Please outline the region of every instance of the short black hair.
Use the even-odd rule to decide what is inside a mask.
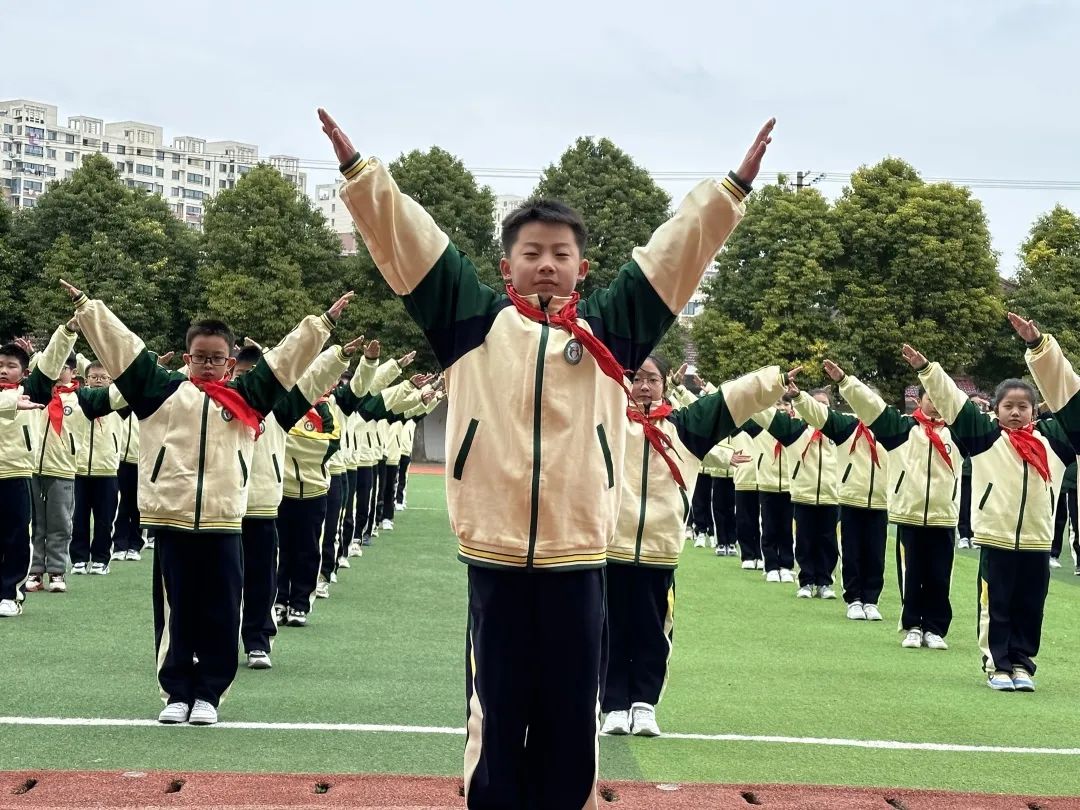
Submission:
[[[663,380],[666,382],[671,372],[671,365],[666,359],[659,355],[655,354],[650,354],[645,360],[651,360],[657,367]]]
[[[252,365],[256,365],[262,357],[262,352],[259,348],[252,346],[244,346],[236,355],[236,360],[237,364]]]
[[[1005,395],[1014,390],[1022,390],[1027,396],[1031,403],[1033,410],[1038,408],[1038,395],[1034,387],[1029,383],[1020,379],[1012,378],[1005,380],[998,385],[995,391],[992,403],[992,407],[995,412]]]
[[[503,220],[501,234],[501,243],[504,255],[509,256],[522,226],[532,222],[539,222],[569,226],[573,232],[580,254],[584,255],[587,241],[587,230],[583,219],[577,211],[560,201],[539,198],[527,201],[513,211]]]
[[[920,385],[917,388],[917,399],[921,400],[926,394],[926,390],[924,386]]]
[[[87,375],[91,370],[98,369],[105,370],[104,365],[99,361],[96,360],[89,363],[86,369]]]
[[[16,344],[12,343],[0,345],[0,356],[10,357],[16,359],[20,364],[25,372],[29,366],[30,358],[27,352]]]
[[[194,338],[202,336],[222,338],[226,341],[230,354],[235,343],[235,337],[230,328],[223,322],[219,320],[208,319],[197,321],[192,324],[187,331],[185,339],[185,348],[189,350]]]
[[[77,369],[77,358],[74,352],[69,355],[65,361],[65,366],[73,370]]]
[[[345,369],[339,377],[339,380],[344,380],[351,381],[354,375],[354,371],[351,369]]]

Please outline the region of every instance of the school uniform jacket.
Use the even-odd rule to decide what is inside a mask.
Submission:
[[[445,452],[453,473],[446,478],[449,515],[462,560],[473,565],[545,570],[603,566],[618,512],[626,431],[626,394],[565,331],[523,316],[506,296],[481,284],[470,260],[456,248],[419,204],[401,193],[382,162],[357,158],[342,168],[348,181],[341,194],[380,272],[420,326],[445,372],[449,393]],[[689,300],[708,266],[743,214],[742,199],[749,190],[730,177],[719,183],[706,180],[693,189],[673,217],[656,231],[646,247],[637,248],[609,287],[594,293],[578,304],[577,322],[606,344],[623,368],[638,368]],[[547,310],[558,313],[570,299],[553,296]],[[525,296],[535,308],[541,306],[537,295]],[[499,509],[492,509],[492,493],[499,493]],[[508,384],[492,386],[492,379],[508,380]]]
[[[839,385],[840,393],[851,406],[856,416],[868,425],[882,447],[889,451],[890,467],[888,498],[889,520],[893,523],[919,527],[956,527],[959,515],[959,480],[962,473],[963,453],[949,426],[942,426],[937,430],[952,464],[946,463],[929,439],[925,429],[913,418],[886,404],[883,399],[852,375],[846,375]]]
[[[43,410],[17,410],[17,400],[20,395],[25,395],[35,402],[47,406],[52,396],[53,382],[60,374],[70,352],[71,341],[57,330],[44,351],[36,354],[33,368],[20,386],[0,393],[10,398],[10,418],[0,422],[0,479],[30,478],[37,472],[40,458],[40,422]]]
[[[238,533],[246,510],[250,471],[256,436],[253,430],[222,408],[183,374],[160,367],[141,339],[129,331],[103,302],[82,297],[76,303],[76,319],[84,336],[141,422],[139,502],[143,525],[190,532]],[[268,351],[250,372],[228,383],[264,418],[312,363],[334,326],[327,315],[306,317],[275,349]]]
[[[76,437],[77,420],[72,418],[79,405],[78,395],[75,391],[59,395],[64,414],[59,434],[51,425],[47,409],[35,411],[37,450],[35,474],[70,480],[74,479],[77,467],[78,447]],[[70,355],[77,338],[77,333],[70,331],[62,324],[54,333],[50,341],[50,346],[55,340],[66,353],[65,358]]]
[[[140,441],[139,422],[137,417],[129,410],[127,415],[123,420],[123,425],[120,438],[121,448],[120,463],[138,464],[139,458]]]
[[[80,408],[71,417],[78,450],[76,471],[78,476],[101,477],[117,477],[122,450],[121,443],[125,420],[119,409],[130,415],[122,398],[113,385],[103,389],[80,388],[78,392]],[[100,411],[101,406],[93,404],[100,395],[92,398],[89,392],[103,390],[109,393],[109,407],[118,409],[99,415],[90,415]]]
[[[740,452],[750,457],[752,461],[734,467],[733,472],[734,485],[737,492],[754,492],[758,490],[757,469],[760,462],[760,450],[755,440],[747,431],[741,429],[728,440],[728,444],[734,452]]]
[[[607,556],[610,563],[672,569],[676,567],[685,536],[684,528],[696,474],[702,459],[749,416],[781,395],[787,385],[778,367],[769,367],[722,385],[718,393],[705,396],[656,423],[674,445],[668,452],[675,460],[690,491],[685,491],[677,484],[667,464],[647,440],[640,424],[627,420],[624,430],[627,436],[621,502],[614,534],[608,546]]]
[[[347,422],[347,429],[350,433],[355,467],[373,467],[383,458],[382,449],[378,435],[376,422],[365,419],[360,410],[348,410],[343,408]],[[376,395],[390,387],[402,371],[396,360],[392,359],[373,366],[373,372],[364,380],[358,380],[354,376],[349,388],[355,398],[361,398],[371,395]],[[409,383],[409,391],[415,388]],[[340,404],[341,396],[335,397]]]
[[[783,446],[790,465],[790,492],[793,503],[814,506],[838,505],[836,470],[836,444],[825,435],[815,440],[815,430],[804,421],[790,416],[785,412],[774,407],[770,407],[752,418]]]
[[[315,405],[313,409],[321,422],[315,422],[307,413],[289,429],[286,436],[284,498],[307,500],[326,495],[330,485],[329,459],[338,450],[340,439],[340,426],[335,423],[332,412],[327,402],[323,401]]]
[[[758,492],[778,494],[789,493],[790,489],[789,467],[786,448],[754,420],[749,420],[741,426],[741,431],[752,439],[755,459],[754,466]]]
[[[862,423],[855,417],[835,411],[802,391],[793,403],[796,413],[813,428],[820,429],[824,435],[837,445],[835,470],[838,476],[838,501],[841,505],[865,509],[884,510],[888,509],[888,454],[883,446],[876,446],[877,463],[874,462],[870,444],[866,436],[860,436],[858,428]]]
[[[936,362],[919,371],[920,379],[942,416],[965,447],[972,461],[972,500],[971,523],[974,537],[980,545],[1016,551],[1050,551],[1054,530],[1054,512],[1066,467],[1075,460],[1076,454],[1068,434],[1056,418],[1036,421],[1033,435],[1041,442],[1046,450],[1050,479],[1045,481],[1017,452],[998,420],[981,412]],[[1080,440],[1080,430],[1074,436]]]
[[[275,519],[283,496],[286,467],[286,432],[280,425],[292,425],[301,419],[328,388],[334,383],[348,363],[340,347],[334,346],[322,352],[306,370],[290,392],[275,404],[271,413],[264,418],[264,431],[255,445],[250,471],[249,486],[245,518],[260,519]]]

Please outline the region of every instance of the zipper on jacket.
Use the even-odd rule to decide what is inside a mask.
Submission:
[[[128,415],[128,425],[127,438],[126,438],[124,454],[122,460],[127,462],[129,454],[133,427],[130,420],[135,419],[134,413]]]
[[[818,463],[817,478],[816,505],[820,505],[821,486],[822,476],[823,452],[822,446],[825,439],[824,438],[818,442]]]
[[[28,426],[24,424],[22,427],[24,442],[26,446],[27,452],[32,452],[32,445],[31,438]]]
[[[540,431],[541,423],[545,354],[550,330],[548,314],[544,306],[544,321],[541,325],[541,332],[535,369],[534,386],[533,430],[533,461],[531,493],[529,539],[526,563],[526,570],[532,570],[537,536],[540,488],[541,454],[541,436]]]
[[[48,437],[48,433],[50,426],[47,419],[42,437],[41,450],[39,457],[38,472],[39,475],[43,474],[43,463]]]
[[[875,466],[872,456],[869,461],[870,473],[870,480],[868,494],[867,509],[873,509],[873,497],[875,481]]]
[[[205,459],[207,424],[210,400],[209,396],[204,394],[204,403],[201,416],[199,453],[194,521],[194,529],[198,531],[202,510],[202,499],[205,471]]]
[[[93,466],[94,442],[94,420],[90,420],[90,427],[89,431],[90,435],[88,456],[87,471],[88,475],[92,472]]]
[[[1020,551],[1020,541],[1025,511],[1028,488],[1029,470],[1029,462],[1023,461],[1023,482],[1021,498],[1015,538],[1015,550]]]
[[[640,554],[645,522],[648,492],[648,470],[650,445],[646,436],[643,442],[643,453],[639,518],[637,531],[634,561],[635,565],[640,565]]]
[[[924,505],[924,517],[923,526],[928,526],[928,516],[931,484],[932,460],[934,449],[933,442],[928,442],[928,457],[927,472],[926,489]]]
[[[303,493],[304,485],[298,461],[295,457],[293,459],[294,473],[298,483],[299,491],[299,498],[303,500]]]

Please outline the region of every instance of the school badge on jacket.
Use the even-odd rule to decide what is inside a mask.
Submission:
[[[581,362],[583,354],[583,346],[581,342],[576,339],[571,339],[566,345],[564,351],[564,359],[571,365],[576,365]]]

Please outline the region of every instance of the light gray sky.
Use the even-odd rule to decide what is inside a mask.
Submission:
[[[721,172],[737,164],[757,126],[771,114],[780,119],[765,171],[847,171],[892,153],[909,161],[925,176],[1080,182],[1080,4],[1064,0],[960,0],[895,3],[860,0],[744,2],[596,2],[589,0],[414,2],[202,2],[135,4],[106,0],[91,4],[5,4],[2,28],[23,45],[4,61],[0,98],[28,97],[59,105],[61,118],[79,114],[160,124],[167,134],[257,142],[263,154],[288,153],[307,159],[333,158],[313,113],[320,103],[334,113],[362,152],[392,158],[404,150],[438,144],[462,157],[467,166],[540,170],[581,134],[606,135],[651,171]],[[1016,250],[1035,217],[1058,201],[1080,212],[1080,191],[979,189],[1005,275],[1014,271]],[[481,177],[498,193],[528,193],[534,180]],[[309,193],[334,173],[310,171]],[[677,201],[691,183],[663,183]],[[826,183],[820,189],[834,197],[842,186]]]

